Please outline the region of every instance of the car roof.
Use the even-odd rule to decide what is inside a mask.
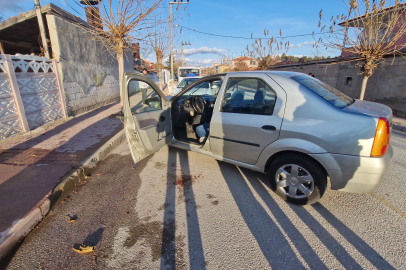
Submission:
[[[292,76],[304,74],[305,73],[286,71],[272,71],[266,70],[262,71],[245,71],[233,72],[229,72],[221,75],[244,74],[251,74],[249,75],[258,74],[272,74],[279,75],[287,77],[292,77]],[[218,75],[220,75],[219,73]]]
[[[183,77],[183,80],[197,78],[202,78],[202,76],[190,76],[186,77]]]

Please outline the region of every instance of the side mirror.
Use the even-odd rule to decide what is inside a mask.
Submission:
[[[225,96],[225,98],[231,98],[231,93],[226,93]]]
[[[148,107],[156,109],[161,109],[161,101],[159,97],[153,97],[146,99],[144,102]]]

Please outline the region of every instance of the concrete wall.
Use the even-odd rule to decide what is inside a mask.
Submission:
[[[62,77],[62,83],[66,96],[66,104],[68,109],[69,115],[75,115],[98,107],[111,102],[119,100],[120,95],[119,86],[119,80],[118,63],[115,57],[108,52],[100,43],[95,41],[90,32],[85,28],[76,24],[67,21],[56,16],[47,14],[47,20],[51,42],[53,56],[59,63],[60,70]],[[132,52],[129,50],[125,58],[125,71],[134,71]]]
[[[338,73],[339,65],[335,64],[336,65],[317,63],[319,64],[312,63],[310,64],[298,64],[286,66],[275,67],[271,70],[290,71],[299,72],[307,74],[312,73],[313,73],[315,77],[328,84],[334,87],[336,87]]]
[[[394,114],[404,117],[406,117],[406,78],[405,74],[406,64],[406,60],[401,57],[392,58],[394,56],[385,58],[385,63],[369,78],[364,99],[384,104],[392,108]],[[359,73],[359,68],[356,67],[356,62],[338,63],[320,63],[300,64],[272,68],[272,70],[279,70],[301,72],[306,74],[313,73],[315,77],[325,82],[351,97],[355,98],[359,98],[360,94],[362,81],[363,77]],[[351,83],[346,77],[352,78]]]
[[[63,102],[63,93],[55,66],[57,64],[48,58],[28,55],[17,55],[13,56],[0,54],[0,140],[15,134],[29,131],[47,123],[66,117],[66,108]]]

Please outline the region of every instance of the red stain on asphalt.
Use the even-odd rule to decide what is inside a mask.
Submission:
[[[184,186],[186,183],[190,182],[195,181],[200,178],[203,178],[202,173],[201,173],[197,175],[193,175],[185,174],[182,170],[178,169],[179,170],[175,170],[179,173],[178,174],[176,177],[176,181],[172,182],[174,184],[172,185]],[[176,176],[176,173],[174,169],[174,173]]]

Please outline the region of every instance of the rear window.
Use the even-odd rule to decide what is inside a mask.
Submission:
[[[196,76],[200,76],[200,72],[199,69],[190,69],[184,68],[186,69],[181,68],[183,69],[179,69],[180,74],[178,75],[181,77],[187,77]]]
[[[313,77],[304,74],[302,75],[298,75],[290,77],[294,80],[302,84],[322,98],[334,106],[341,109],[346,107],[352,104],[354,100],[338,90],[327,84]]]

